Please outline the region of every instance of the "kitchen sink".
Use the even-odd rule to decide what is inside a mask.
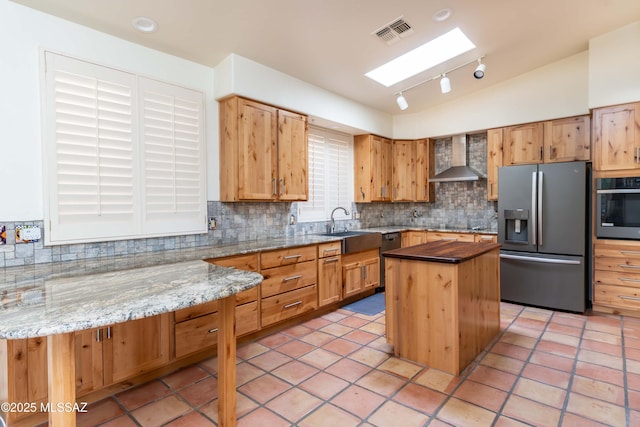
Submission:
[[[367,250],[380,248],[382,243],[382,237],[381,233],[375,232],[367,232],[350,230],[352,231],[345,231],[329,233],[323,233],[322,235],[327,236],[338,237],[342,239],[341,246],[342,244],[342,253],[345,254],[353,253]]]

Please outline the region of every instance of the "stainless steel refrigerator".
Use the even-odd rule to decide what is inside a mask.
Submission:
[[[498,240],[502,245],[500,258],[501,274],[501,299],[517,303],[583,313],[587,307],[589,296],[588,287],[590,253],[587,249],[590,234],[588,233],[589,215],[590,164],[583,162],[568,162],[548,164],[512,166],[499,168],[498,227]]]

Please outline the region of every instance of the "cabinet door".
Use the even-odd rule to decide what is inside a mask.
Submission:
[[[590,116],[580,116],[544,122],[544,163],[575,161],[588,161],[591,159],[590,138]]]
[[[103,339],[107,339],[107,328],[98,328],[75,332],[76,362],[76,394],[81,395],[86,394],[103,386]]]
[[[391,140],[376,136],[372,136],[371,153],[372,159],[371,163],[373,168],[369,171],[372,185],[371,196],[371,201],[391,201],[392,161],[392,145]]]
[[[392,160],[392,172],[393,192],[392,196],[394,201],[412,201],[416,200],[416,163],[415,159],[416,155],[416,146],[415,141],[405,140],[395,140],[392,145],[393,149]]]
[[[278,196],[280,200],[291,201],[306,201],[308,197],[308,126],[306,116],[281,110],[278,110]]]
[[[415,151],[416,155],[415,159],[416,173],[416,201],[430,202],[435,201],[435,184],[430,182],[429,179],[433,177],[435,173],[435,147],[428,138],[415,141],[416,147]]]
[[[595,169],[600,171],[613,170],[636,169],[640,168],[640,102],[617,106],[597,109],[593,111],[594,152],[594,159]]]
[[[413,246],[427,242],[427,231],[407,231],[402,237],[402,247],[406,247]]]
[[[361,292],[363,288],[363,273],[360,262],[354,262],[346,264],[343,263],[342,270],[343,288],[343,292],[344,298],[346,298]]]
[[[487,199],[490,201],[498,201],[498,171],[499,167],[503,166],[503,128],[489,129],[487,135]]]
[[[503,148],[504,150],[504,161],[505,165],[531,164],[541,163],[543,159],[542,155],[543,139],[543,122],[533,123],[514,126],[504,128],[503,136],[504,140]]]
[[[277,109],[272,107],[239,98],[238,103],[238,188],[239,198],[243,200],[275,200],[277,196]]]
[[[332,257],[322,258],[318,260],[318,305],[321,306],[336,302],[341,300],[342,280],[342,265],[340,256],[336,256]]]
[[[104,379],[105,385],[119,382],[147,371],[161,366],[169,361],[169,324],[169,313],[118,324],[111,326],[111,334],[103,341],[104,355],[103,353]]]
[[[366,289],[378,286],[380,282],[380,261],[379,257],[376,257],[365,260],[362,264],[363,274],[363,289]]]

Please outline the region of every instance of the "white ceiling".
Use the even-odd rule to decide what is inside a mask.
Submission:
[[[403,113],[414,113],[497,83],[587,49],[589,39],[640,19],[640,0],[315,0],[45,0],[14,0],[14,1],[143,45],[213,67],[232,52],[322,88],[390,114],[400,114],[393,93],[484,55],[487,68],[485,79],[477,80],[472,77],[474,64],[450,73],[452,92],[442,95],[437,81],[431,81],[404,94],[411,106]],[[478,48],[439,67],[387,88],[365,77],[363,73],[457,26],[463,30]],[[371,33],[401,16],[413,27],[413,34],[389,46]],[[130,20],[139,15],[151,17],[159,23],[159,30],[152,34],[143,34],[133,29]],[[431,17],[442,8],[451,8],[452,16],[444,22],[437,22]]]

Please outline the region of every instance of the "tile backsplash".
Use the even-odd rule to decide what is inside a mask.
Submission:
[[[64,245],[44,247],[43,240],[33,243],[15,244],[15,225],[38,225],[44,230],[44,221],[28,221],[0,224],[6,227],[7,243],[0,246],[0,267],[83,259],[117,255],[129,255],[146,252],[187,248],[290,236],[297,234],[311,234],[327,232],[329,221],[290,224],[291,216],[297,217],[297,203],[225,203],[217,201],[208,201],[208,216],[216,219],[216,229],[201,235],[176,236],[94,243]],[[459,228],[466,229],[474,227],[497,230],[497,203],[487,201],[487,180],[467,182],[449,182],[436,184],[436,201],[432,203],[387,203],[353,204],[351,211],[360,213],[360,220],[337,221],[337,229],[354,229],[384,226],[410,226],[436,228]],[[486,175],[486,134],[470,135],[467,146],[468,164]],[[437,139],[436,143],[436,174],[450,166],[451,158],[451,139]]]

